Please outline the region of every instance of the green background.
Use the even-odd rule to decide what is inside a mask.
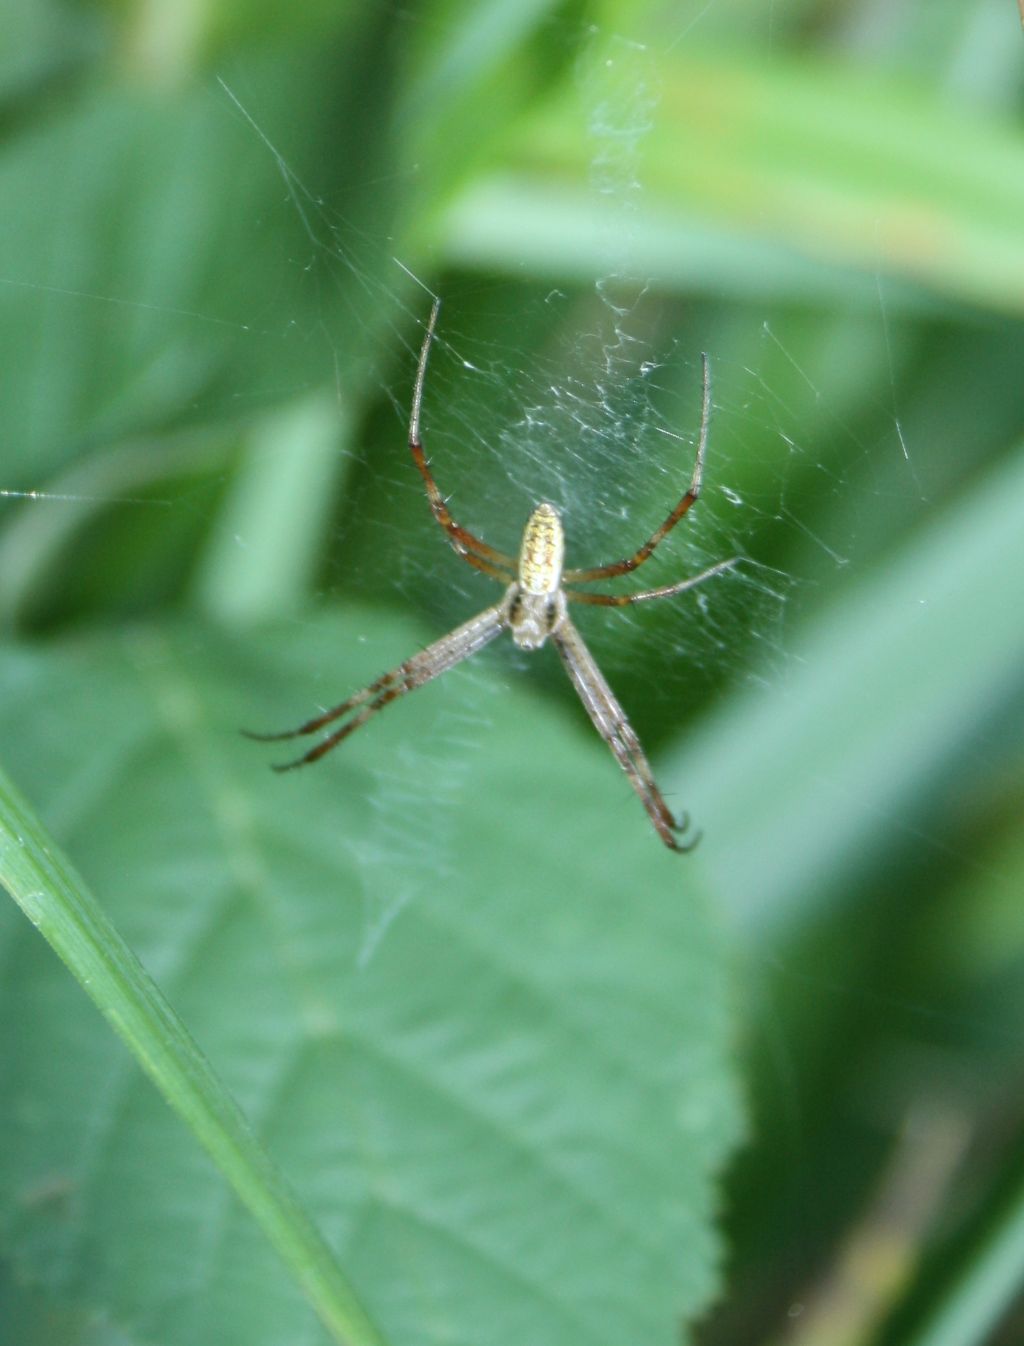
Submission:
[[[366,4],[2,2],[0,15],[0,758],[42,823],[0,790],[0,877],[67,966],[11,902],[0,913],[0,1341],[7,1343],[560,1343],[963,1344],[1018,1341],[1024,1252],[1024,620],[1024,36],[1011,0]],[[385,714],[314,770],[280,778],[238,728],[283,728],[334,702],[496,599],[493,585],[458,562],[431,519],[403,440],[429,292],[444,301],[423,407],[427,444],[458,518],[508,551],[538,498],[564,512],[571,565],[616,559],[647,536],[687,482],[699,418],[701,350],[710,355],[715,403],[703,499],[641,575],[659,585],[736,554],[736,570],[697,592],[625,613],[584,610],[579,623],[649,750],[664,792],[704,833],[692,857],[665,851],[548,650],[527,658],[506,641]],[[114,926],[188,1028],[165,1011]],[[349,1284],[377,1327],[345,1309]]]

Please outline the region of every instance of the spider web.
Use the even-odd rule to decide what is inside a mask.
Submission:
[[[661,102],[656,54],[637,42],[595,29],[578,58],[574,94],[591,149],[589,177],[602,261],[589,282],[538,290],[489,273],[457,272],[447,285],[426,385],[423,429],[436,474],[458,520],[512,554],[535,502],[550,499],[564,516],[571,565],[598,564],[629,554],[660,521],[689,481],[700,417],[700,351],[711,356],[714,411],[701,501],[643,570],[644,585],[670,582],[731,555],[743,558],[733,574],[689,594],[672,615],[649,608],[583,613],[579,623],[614,687],[630,669],[641,727],[681,700],[681,686],[706,690],[750,679],[771,682],[787,664],[787,616],[793,603],[813,603],[816,579],[856,556],[858,516],[848,508],[851,493],[869,515],[883,490],[918,493],[913,457],[894,408],[882,408],[893,442],[884,484],[877,479],[878,445],[845,415],[819,374],[832,353],[812,351],[817,329],[804,315],[734,316],[749,329],[741,342],[724,329],[721,311],[667,293],[643,273],[644,149]],[[325,602],[367,597],[421,611],[438,635],[494,599],[485,581],[455,560],[424,506],[420,482],[403,447],[418,344],[432,297],[431,283],[377,231],[340,214],[289,154],[287,119],[230,67],[205,93],[205,114],[230,125],[255,174],[279,185],[277,215],[269,222],[239,214],[238,229],[266,231],[278,270],[248,279],[247,303],[222,312],[173,309],[156,295],[96,292],[88,285],[7,278],[38,310],[109,309],[112,323],[137,320],[192,333],[225,328],[243,360],[271,347],[277,379],[255,388],[198,387],[193,403],[199,417],[286,405],[250,456],[276,489],[294,488],[318,535],[327,527],[333,558],[319,595]],[[377,831],[357,843],[367,856],[387,854],[401,876],[385,899],[367,891],[364,957],[369,957],[427,873],[443,864],[444,813],[459,790],[457,763],[485,737],[487,668],[534,679],[554,695],[567,696],[556,660],[528,657],[505,643],[460,684],[469,703],[439,701],[431,732],[409,743],[402,760],[379,765],[373,808]],[[39,457],[29,475],[16,474],[0,493],[23,501],[0,544],[9,588],[104,503],[129,530],[155,510],[203,524],[224,502],[178,488],[153,496],[144,464],[129,462],[110,492],[91,465],[49,478]],[[273,575],[273,531],[241,533],[231,527],[232,506],[252,482],[236,487],[213,544],[239,560],[229,584],[196,595],[208,610],[235,617],[282,610],[282,595],[259,588],[259,575]],[[392,821],[415,797],[416,780],[444,780],[415,829]],[[876,330],[880,359],[894,360],[880,281],[877,306],[856,321]],[[835,527],[806,524],[809,480],[816,494],[837,502]],[[325,526],[324,502],[343,495],[346,476],[354,489],[353,506]],[[272,236],[290,224],[292,253],[282,256]],[[821,425],[844,452],[822,457]],[[240,575],[255,587],[237,612]],[[187,484],[188,435],[177,449]],[[522,331],[532,326],[543,338],[524,346]],[[396,368],[380,352],[405,352]]]
[[[539,289],[468,264],[445,272],[443,304],[425,390],[424,433],[440,485],[460,521],[510,553],[537,499],[550,499],[564,516],[569,564],[598,564],[628,554],[658,523],[689,481],[700,414],[700,352],[708,350],[713,381],[713,418],[701,501],[645,567],[644,584],[667,583],[729,556],[741,557],[735,571],[679,602],[580,615],[585,637],[643,731],[693,691],[709,696],[745,680],[769,685],[785,674],[793,617],[813,610],[822,583],[874,553],[892,501],[924,501],[914,441],[893,400],[903,349],[880,274],[872,300],[840,321],[766,303],[711,304],[672,293],[645,275],[646,147],[663,111],[657,51],[597,29],[580,48],[575,78],[576,119],[588,138],[593,268],[588,280]],[[228,584],[198,593],[199,603],[224,616],[289,610],[274,547],[279,491],[308,513],[310,537],[328,537],[331,559],[318,587],[324,603],[362,598],[421,611],[439,635],[493,599],[486,581],[458,564],[430,519],[404,444],[412,377],[433,285],[374,223],[346,218],[289,152],[288,120],[243,68],[228,67],[203,94],[203,116],[229,126],[257,181],[278,184],[275,216],[237,218],[241,234],[265,233],[274,270],[245,277],[245,302],[217,310],[167,306],[156,292],[99,292],[72,271],[58,286],[26,276],[4,279],[40,314],[109,311],[111,322],[145,322],[175,334],[175,348],[153,361],[153,383],[207,329],[227,333],[244,360],[271,349],[273,377],[234,395],[254,415],[284,405],[249,455],[270,502],[259,529],[235,530],[231,507],[253,482],[234,487],[229,503],[184,492],[152,495],[148,463],[126,463],[113,491],[91,465],[47,477],[45,454],[2,486],[7,498],[31,494],[0,539],[0,582],[11,590],[104,502],[125,525],[157,513],[202,521],[223,510],[214,545],[236,562]],[[410,856],[403,881],[390,886],[389,911],[367,911],[367,949],[413,894],[424,854],[412,836],[390,836],[383,802],[397,790],[396,770],[380,767],[377,853]],[[568,697],[556,661],[528,657],[506,643],[481,661]],[[835,378],[848,350],[871,350],[892,400],[856,406],[862,382]],[[708,4],[665,39],[665,52],[699,35],[716,14]],[[458,743],[409,744],[433,779]],[[443,837],[444,804],[429,803],[428,836]],[[318,556],[292,557],[299,593]],[[352,505],[327,518],[347,484]],[[208,394],[198,387],[193,404],[201,420]],[[484,698],[466,712],[486,717]]]

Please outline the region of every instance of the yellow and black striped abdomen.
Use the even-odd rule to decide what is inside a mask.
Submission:
[[[558,512],[549,503],[542,503],[535,508],[528,521],[524,531],[519,560],[519,584],[524,592],[536,595],[554,594],[560,586],[564,559],[564,533]]]

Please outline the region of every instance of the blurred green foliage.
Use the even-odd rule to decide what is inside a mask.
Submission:
[[[1011,1343],[1021,1337],[1024,951],[1024,480],[1024,37],[1010,0],[743,0],[244,5],[223,0],[3,0],[0,4],[0,719],[3,760],[183,1016],[296,1184],[390,1341],[782,1342],[797,1346]],[[319,1341],[312,1316],[193,1145],[131,1067],[14,906],[1,916],[0,1342]],[[683,601],[582,623],[671,792],[705,831],[692,859],[665,855],[552,661],[498,652],[398,707],[309,776],[277,779],[234,729],[297,721],[494,600],[488,581],[461,568],[433,527],[403,446],[409,392],[428,294],[444,297],[424,416],[437,472],[465,522],[511,550],[531,502],[556,499],[579,559],[611,559],[638,542],[678,494],[697,424],[699,351],[710,352],[716,403],[705,495],[651,583],[738,551],[736,574]],[[748,1144],[729,1168],[740,1076],[749,1102]],[[603,1213],[569,1209],[567,1180]]]

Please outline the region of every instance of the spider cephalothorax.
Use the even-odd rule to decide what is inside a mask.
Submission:
[[[419,357],[409,428],[409,446],[425,485],[430,506],[456,552],[471,566],[508,585],[502,601],[482,612],[331,709],[284,733],[249,736],[263,740],[281,740],[314,733],[339,719],[344,722],[302,756],[275,769],[288,770],[318,760],[390,702],[429,681],[478,651],[507,628],[518,647],[532,651],[551,639],[596,729],[608,744],[640,798],[660,838],[672,849],[685,852],[696,842],[681,839],[689,824],[685,814],[676,820],[662,796],[637,735],[567,612],[569,601],[604,606],[620,606],[678,594],[734,566],[734,557],[677,583],[629,594],[610,594],[580,591],[564,584],[586,584],[631,572],[644,563],[699,496],[710,414],[710,383],[707,359],[702,355],[703,383],[702,416],[694,467],[689,487],[663,523],[629,559],[591,568],[564,570],[564,532],[558,511],[549,502],[536,505],[525,527],[518,559],[496,550],[454,521],[434,480],[420,439],[420,416],[427,364],[440,304],[435,299]]]

